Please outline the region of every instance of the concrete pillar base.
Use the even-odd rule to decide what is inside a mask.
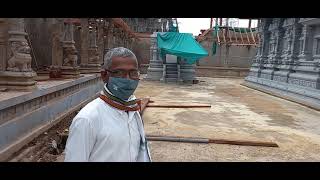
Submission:
[[[62,66],[61,68],[61,72],[62,78],[79,78],[80,76],[80,74],[79,67],[78,67]]]
[[[85,74],[96,73],[100,73],[101,71],[101,65],[99,64],[86,64],[84,65],[80,65],[80,68],[79,69],[81,74]]]
[[[35,77],[38,75],[34,72],[20,72],[2,71],[4,72],[0,72],[0,88],[6,88],[10,90],[27,90],[27,91],[36,89],[36,84]]]

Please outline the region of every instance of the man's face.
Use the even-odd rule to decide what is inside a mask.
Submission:
[[[138,71],[138,65],[135,59],[131,57],[113,57],[112,59],[112,63],[110,69],[108,69],[109,71],[118,72],[119,72],[124,74],[125,75],[120,77],[125,78],[131,79],[129,73],[130,72]],[[116,77],[116,73],[113,74],[113,73],[106,71],[102,71],[101,74],[101,76],[104,82],[108,82],[110,76],[111,77]]]

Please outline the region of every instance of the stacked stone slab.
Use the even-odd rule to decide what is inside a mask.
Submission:
[[[151,58],[147,72],[146,80],[153,80],[160,81],[163,75],[163,62],[161,58],[160,60],[157,44],[157,34],[155,31],[150,37],[150,56]]]
[[[261,36],[261,41],[258,47],[257,53],[253,61],[249,74],[246,78],[246,85],[262,90],[271,92],[311,106],[316,108],[320,108],[320,24],[320,18],[271,18],[267,19],[262,19],[258,29]]]

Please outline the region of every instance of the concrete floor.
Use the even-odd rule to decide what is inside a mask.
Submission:
[[[150,147],[153,161],[320,161],[320,112],[270,95],[241,86],[242,79],[212,78],[204,78],[199,78],[200,84],[188,85],[164,84],[156,82],[144,81],[142,80],[136,92],[136,97],[149,97],[158,104],[188,104],[192,103],[211,104],[212,108],[173,109],[175,108],[147,108],[143,116],[145,124],[145,129],[147,134],[187,136],[198,137],[249,140],[270,141],[275,142],[280,146],[279,148],[269,147],[257,147],[215,144],[197,144],[165,142],[150,142]]]

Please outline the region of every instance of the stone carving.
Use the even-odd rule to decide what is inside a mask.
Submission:
[[[66,23],[64,31],[63,46],[63,66],[66,66],[77,67],[78,53],[76,48],[74,44],[76,44],[75,43],[73,35],[73,24],[69,22],[67,23]]]
[[[99,58],[100,60],[99,55],[98,48],[90,48],[89,51],[89,64],[98,64],[99,62]]]
[[[297,79],[289,79],[288,82],[289,84],[293,84],[301,86],[306,87],[316,88],[316,83],[314,82],[309,81],[305,80]]]
[[[28,72],[32,71],[31,66],[31,61],[32,59],[30,53],[30,48],[27,42],[21,41],[13,41],[10,46],[11,54],[11,56],[8,61],[7,71],[24,72]]]
[[[76,67],[77,65],[77,59],[78,59],[76,47],[73,45],[69,46],[66,46],[63,48],[64,52],[63,66],[69,66]]]
[[[23,72],[30,72],[32,71],[31,66],[31,61],[32,59],[30,55],[30,48],[25,37],[27,34],[24,29],[24,19],[22,18],[13,18],[8,22],[10,23],[9,34],[9,43],[10,57],[8,58],[8,62],[6,70],[8,71]]]

